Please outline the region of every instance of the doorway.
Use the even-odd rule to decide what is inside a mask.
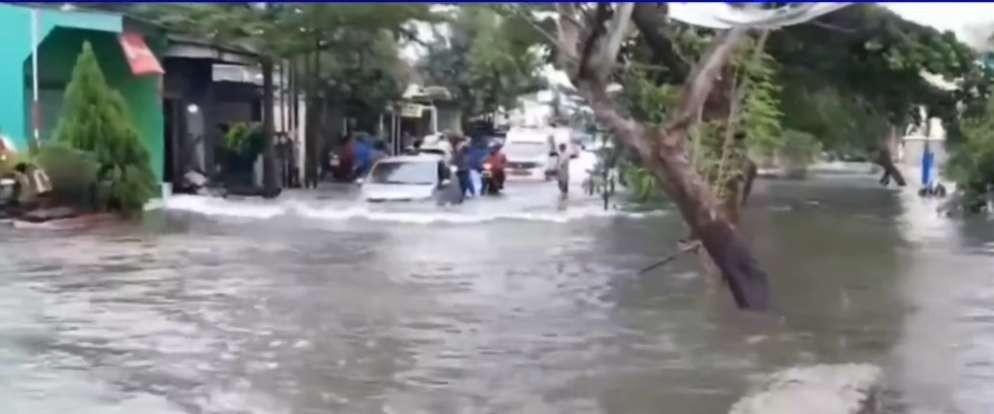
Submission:
[[[164,134],[163,181],[171,183],[175,186],[182,176],[184,163],[183,139],[185,128],[185,106],[181,100],[168,98],[163,100]]]

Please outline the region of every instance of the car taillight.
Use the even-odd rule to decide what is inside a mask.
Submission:
[[[492,167],[490,163],[484,163],[483,166],[485,170],[490,170]]]

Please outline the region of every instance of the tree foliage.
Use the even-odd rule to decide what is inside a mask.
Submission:
[[[55,132],[56,140],[77,149],[93,153],[99,166],[97,179],[107,185],[109,207],[127,213],[140,212],[146,201],[154,195],[156,186],[148,151],[143,145],[122,97],[119,93],[108,86],[89,43],[85,42],[72,73],[72,78],[65,92],[63,112]]]
[[[976,213],[986,205],[988,196],[992,192],[994,184],[994,98],[988,104],[984,113],[964,119],[960,128],[963,140],[960,146],[954,150],[950,159],[946,166],[946,175],[954,180],[963,193],[962,203],[965,210]]]
[[[783,147],[779,93],[780,89],[776,82],[777,64],[761,45],[754,41],[739,49],[730,66],[729,75],[735,77],[733,99],[738,101],[734,113],[724,113],[716,119],[706,119],[692,133],[691,157],[698,172],[717,188],[724,188],[745,178],[750,166],[747,155],[750,150],[769,156]],[[672,117],[672,111],[679,106],[681,85],[667,68],[652,67],[652,62],[630,69],[621,76],[623,83],[621,98],[627,110],[635,120],[659,126]],[[709,34],[686,26],[682,30],[668,30],[678,37],[673,41],[675,50],[680,50],[681,59],[698,59]],[[650,56],[646,51],[638,51],[640,45],[630,45],[629,57]],[[736,192],[719,192],[724,197],[736,197]],[[737,135],[747,137],[744,141],[733,139]],[[658,185],[658,181],[634,180]]]
[[[263,7],[242,3],[219,3],[215,4],[135,4],[130,11],[163,25],[184,32],[196,34],[210,40],[244,45],[277,58],[290,59],[297,63],[295,69],[305,88],[314,95],[322,91],[333,103],[346,105],[352,115],[377,114],[402,93],[409,78],[409,70],[399,56],[399,44],[408,41],[419,41],[409,23],[417,21],[432,22],[440,20],[427,4],[368,4],[268,3]],[[317,54],[319,73],[308,73],[306,69]]]
[[[244,123],[233,124],[224,136],[223,142],[226,150],[253,160],[263,151],[264,141],[263,133],[258,125],[251,125]]]
[[[943,32],[905,20],[882,6],[858,3],[807,23],[786,27],[772,32],[765,49],[764,66],[776,72],[768,77],[770,85],[779,90],[775,95],[781,102],[776,109],[783,113],[780,119],[782,127],[813,134],[828,149],[843,151],[864,150],[884,137],[891,124],[899,127],[920,121],[919,107],[927,105],[932,116],[943,118],[948,125],[955,127],[958,105],[967,107],[966,112],[982,112],[993,77],[977,61],[977,55],[950,32]],[[623,48],[622,58],[629,68],[653,67],[651,80],[659,84],[680,84],[713,35],[713,31],[664,20],[653,15],[662,10],[645,8],[632,19],[658,29],[650,31],[643,30]],[[778,134],[753,131],[749,134],[750,146],[776,146],[777,142],[757,143],[757,139],[773,138]],[[755,91],[748,96],[743,109],[748,111],[749,103],[772,102],[764,98],[765,92]],[[947,90],[934,85],[924,73],[954,84],[954,88]],[[761,105],[754,109],[775,109],[769,105]]]
[[[481,6],[461,6],[448,19],[448,35],[443,35],[437,29],[434,39],[427,44],[427,54],[418,62],[417,70],[427,84],[447,87],[468,118],[514,106],[519,96],[540,90],[545,85],[539,71],[544,61],[541,50],[535,48],[540,39],[535,30],[523,20],[512,15],[503,15],[491,7]]]
[[[769,51],[782,67],[780,82],[784,90],[785,127],[813,134],[831,149],[865,148],[881,139],[890,125],[901,127],[908,124],[921,122],[919,107],[927,107],[931,114],[954,124],[958,116],[957,105],[975,107],[977,102],[985,102],[989,85],[973,51],[966,45],[958,41],[952,32],[943,32],[905,20],[883,7],[866,3],[845,8],[807,24],[791,26],[771,35]],[[956,85],[948,90],[936,85],[928,79],[929,74]]]

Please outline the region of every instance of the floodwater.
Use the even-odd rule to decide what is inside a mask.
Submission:
[[[342,189],[290,194],[271,202],[174,197],[165,211],[150,212],[143,222],[72,231],[0,229],[0,413],[722,413],[760,376],[787,366],[865,361],[885,368],[891,411],[917,413],[989,413],[994,405],[994,225],[983,220],[959,221],[936,217],[933,206],[909,192],[883,189],[864,170],[820,173],[809,181],[764,181],[759,184],[747,215],[749,234],[758,255],[771,274],[777,310],[772,316],[736,312],[727,292],[699,275],[690,256],[644,275],[638,272],[672,250],[685,231],[673,212],[602,212],[597,200],[576,196],[560,207],[553,184],[513,184],[501,199],[472,200],[457,207],[363,205]]]

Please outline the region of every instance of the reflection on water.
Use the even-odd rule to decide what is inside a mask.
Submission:
[[[180,211],[155,212],[142,223],[69,233],[2,229],[0,233],[0,365],[0,412],[265,413],[661,412],[716,413],[725,411],[756,376],[787,366],[839,362],[869,362],[883,366],[904,404],[916,408],[975,413],[994,403],[983,387],[994,371],[988,362],[994,329],[990,284],[991,225],[982,221],[965,224],[938,219],[916,197],[882,189],[864,175],[834,175],[803,183],[783,181],[762,182],[748,214],[750,238],[773,276],[778,313],[770,317],[735,312],[725,291],[709,289],[689,258],[642,276],[637,271],[672,249],[685,230],[673,214],[596,214],[596,200],[574,202],[563,212],[554,207],[555,189],[521,186],[502,200],[479,200],[448,212],[356,210],[347,220],[331,213],[356,207],[331,200],[302,199],[235,210],[250,203],[216,205],[210,216]],[[270,208],[275,214],[236,214]]]

